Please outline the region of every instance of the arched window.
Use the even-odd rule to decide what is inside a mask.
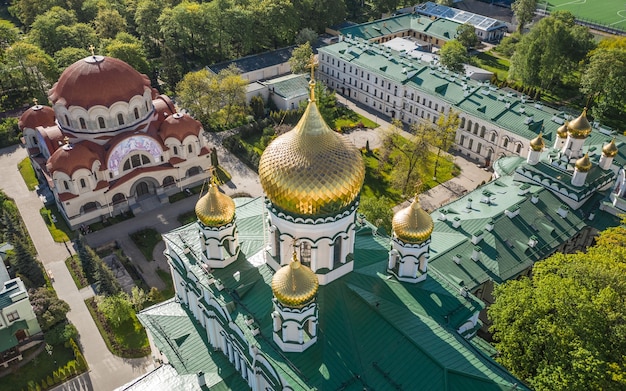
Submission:
[[[490,141],[493,142],[495,142],[496,138],[496,132],[492,132],[491,135]]]
[[[516,146],[516,152],[517,154],[521,153],[522,146],[519,142]]]
[[[106,127],[105,122],[103,117],[98,117],[98,121],[99,127],[100,129],[104,129]]]
[[[468,124],[467,129],[469,131],[471,131],[473,123],[471,120],[469,120],[467,126]]]
[[[86,186],[86,182],[84,178],[81,178],[80,180],[80,184],[81,188],[85,188]]]
[[[484,138],[486,130],[485,126],[483,126],[481,127],[480,136],[482,138]]]
[[[188,153],[193,153],[193,146],[192,144],[188,144]]]
[[[118,124],[120,125],[124,125],[124,119],[123,114],[119,113],[117,115]]]
[[[83,208],[82,207],[84,213],[90,212],[97,209],[98,206],[96,202],[89,202],[84,205]]]
[[[64,115],[66,125],[69,126],[70,126],[70,121],[67,115]]]
[[[81,117],[80,119],[79,117],[80,128],[82,129],[86,129],[86,124],[85,119]]]
[[[139,119],[139,113],[138,108],[135,107],[134,109],[134,113],[135,119]]]
[[[178,155],[178,149],[175,145],[173,148],[173,151],[174,155]]]
[[[461,120],[460,128],[464,128],[465,127],[465,123],[466,121],[464,117],[462,117]]]
[[[150,164],[150,160],[148,156],[144,154],[137,154],[132,156],[124,162],[123,167],[124,171],[144,165],[149,164]]]
[[[148,103],[149,102],[145,101],[145,107],[147,113],[149,110]]]
[[[509,141],[508,138],[505,137],[503,140],[503,147],[505,148],[509,147],[508,146]]]
[[[187,171],[187,175],[188,177],[200,174],[202,170],[199,166],[194,166],[196,167],[193,167],[188,170]]]
[[[126,200],[126,199],[125,195],[121,193],[118,193],[113,196],[112,201],[113,204],[118,204]]]
[[[173,176],[167,176],[163,181],[163,187],[166,187],[171,186],[175,184],[175,180]]]
[[[300,245],[300,261],[303,265],[310,266],[311,260],[311,247],[310,243],[303,241]]]
[[[67,181],[63,181],[63,185],[65,190],[69,190],[69,186]]]
[[[335,264],[342,261],[341,260],[342,243],[342,239],[341,237],[337,237],[333,245],[333,261]]]

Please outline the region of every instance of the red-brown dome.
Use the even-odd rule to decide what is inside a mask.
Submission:
[[[176,113],[167,117],[162,124],[159,130],[159,135],[164,142],[168,137],[173,137],[182,142],[187,136],[191,135],[198,136],[202,128],[201,123],[186,114]]]
[[[31,107],[21,116],[19,120],[18,125],[21,130],[28,128],[34,129],[38,126],[46,127],[55,125],[55,114],[53,109],[48,106],[36,105]]]
[[[82,107],[86,109],[98,105],[109,107],[116,102],[122,101],[127,102],[134,96],[144,94],[145,87],[151,89],[149,79],[138,72],[125,62],[115,58],[99,56],[89,56],[74,63],[67,68],[49,92],[49,99],[54,104],[64,99],[66,107],[75,106]]]
[[[83,168],[91,170],[93,163],[100,159],[97,153],[81,143],[71,145],[65,145],[56,150],[49,159],[47,163],[47,169],[51,174],[57,171],[63,172],[70,176],[78,169]]]

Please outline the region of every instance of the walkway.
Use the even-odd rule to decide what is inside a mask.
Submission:
[[[139,359],[125,360],[110,354],[84,302],[84,298],[76,287],[64,263],[69,254],[64,245],[54,242],[39,212],[43,205],[35,192],[29,192],[17,168],[17,164],[27,156],[25,148],[18,146],[0,149],[0,165],[3,171],[0,186],[7,195],[15,200],[31,238],[37,249],[39,258],[47,270],[51,270],[55,277],[54,287],[59,297],[70,305],[71,310],[68,314],[68,318],[78,330],[85,357],[90,366],[90,371],[79,379],[55,388],[55,390],[95,390],[109,391],[130,381],[152,368],[151,359]]]

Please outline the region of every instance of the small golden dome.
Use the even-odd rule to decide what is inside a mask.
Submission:
[[[276,138],[265,150],[261,157],[259,165],[259,178],[266,195],[275,206],[284,211],[301,215],[318,216],[334,214],[351,204],[359,194],[364,180],[365,170],[364,163],[360,152],[350,141],[333,131],[324,121],[317,107],[316,102],[312,99],[301,119],[293,130]]]
[[[392,228],[397,237],[403,241],[409,243],[420,243],[428,239],[433,231],[434,225],[431,216],[422,209],[419,202],[418,196],[417,195],[410,206],[401,210],[394,215],[392,222]]]
[[[196,203],[195,212],[199,220],[206,226],[217,227],[225,225],[231,222],[235,215],[235,203],[230,197],[220,192],[215,184],[210,184],[208,192]]]
[[[575,166],[576,169],[581,172],[585,172],[589,171],[592,167],[592,164],[589,158],[588,154],[587,152],[584,156],[576,161]]]
[[[609,144],[605,145],[602,149],[603,154],[608,157],[614,157],[618,154],[618,149],[615,143],[615,138],[613,138]]]
[[[569,122],[568,121],[564,121],[566,122],[557,129],[557,134],[559,138],[567,138],[568,134],[568,126]]]
[[[591,125],[587,119],[586,115],[587,111],[587,108],[584,108],[582,114],[577,118],[572,121],[568,123],[568,130],[572,137],[580,139],[585,138],[590,134],[591,130]]]
[[[283,304],[290,307],[300,307],[310,302],[315,296],[317,292],[319,284],[316,274],[308,267],[301,264],[294,251],[291,263],[278,270],[273,277],[271,285],[273,293],[277,300]]]
[[[544,140],[543,140],[542,136],[542,132],[540,132],[538,136],[532,140],[530,142],[530,146],[533,151],[542,151],[545,146]]]

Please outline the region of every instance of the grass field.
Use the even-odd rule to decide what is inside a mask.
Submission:
[[[537,4],[537,9],[542,9],[546,7],[546,1],[548,11],[566,10],[571,12],[580,20],[591,22],[617,29],[626,30],[626,3],[622,0],[539,0]]]

